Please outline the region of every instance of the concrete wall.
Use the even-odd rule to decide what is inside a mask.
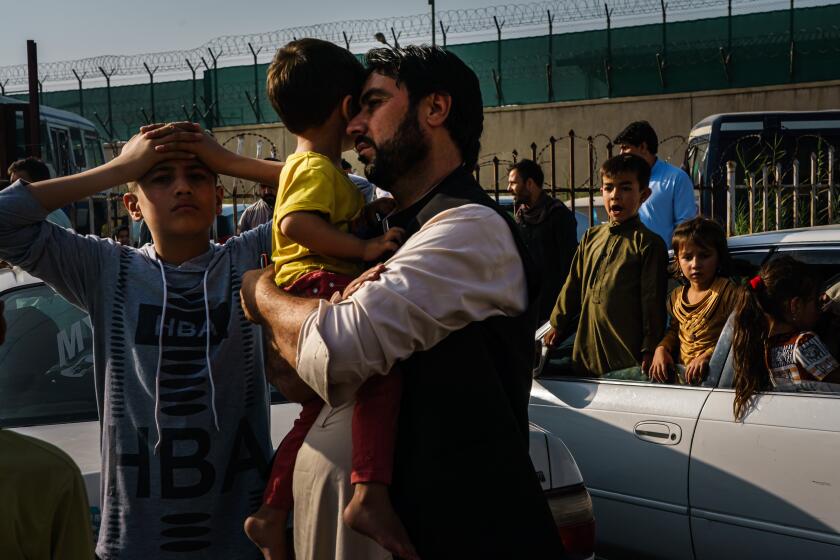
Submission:
[[[520,157],[531,157],[531,143],[537,144],[538,157],[550,181],[549,137],[556,137],[556,175],[558,186],[566,186],[570,175],[569,130],[575,131],[575,186],[585,186],[589,175],[587,136],[594,137],[593,167],[597,167],[607,156],[606,144],[632,120],[648,120],[654,126],[660,139],[660,156],[675,163],[681,163],[687,137],[692,126],[706,116],[718,113],[747,111],[840,109],[840,81],[812,83],[692,93],[490,108],[485,109],[485,125],[482,143],[480,181],[487,189],[494,186],[492,158],[500,159],[500,188],[506,188],[506,168],[513,159],[512,153],[515,149]],[[260,134],[274,141],[281,159],[294,150],[294,138],[279,124],[219,128],[213,132],[223,143],[241,133]],[[247,135],[245,139],[243,154],[254,155],[257,136]],[[353,152],[344,155],[361,172]],[[226,146],[235,150],[236,141],[231,139]]]

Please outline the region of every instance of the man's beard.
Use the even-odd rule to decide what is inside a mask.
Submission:
[[[359,158],[365,166],[366,177],[374,184],[388,191],[400,190],[398,185],[400,178],[412,171],[416,165],[426,159],[429,152],[429,143],[419,126],[417,115],[417,107],[413,107],[405,116],[392,138],[385,141],[380,145],[376,145],[369,137],[364,138],[374,149],[374,156],[372,162],[361,156]]]
[[[266,195],[262,195],[261,198],[269,207],[274,207],[275,205],[276,199],[276,195],[272,194],[268,194]]]

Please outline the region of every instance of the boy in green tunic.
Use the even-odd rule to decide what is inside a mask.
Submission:
[[[582,238],[574,258],[571,269],[550,318],[552,328],[544,338],[545,345],[552,347],[570,335],[577,326],[572,358],[575,371],[578,375],[599,377],[609,372],[641,365],[642,371],[646,372],[655,349],[663,334],[665,323],[665,303],[667,283],[667,250],[662,239],[642,224],[638,215],[639,208],[651,193],[648,184],[651,169],[644,160],[626,153],[605,161],[600,170],[603,200],[610,222],[589,229]]]

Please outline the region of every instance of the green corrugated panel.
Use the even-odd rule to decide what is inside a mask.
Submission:
[[[793,77],[790,73],[789,44],[789,11],[782,11],[736,16],[732,18],[732,56],[728,79],[721,61],[720,48],[728,46],[726,17],[668,24],[663,86],[657,67],[656,53],[662,51],[662,28],[659,24],[613,29],[612,34],[612,53],[609,91],[604,67],[607,39],[606,30],[569,33],[554,34],[551,59],[548,52],[549,36],[503,40],[501,47],[501,72],[502,104],[542,103],[549,101],[546,66],[551,60],[554,101],[564,101],[757,86],[836,79],[840,78],[840,5],[794,10],[796,51]],[[254,124],[257,119],[245,95],[246,90],[253,100],[255,92],[253,65],[218,69],[220,125]],[[149,85],[112,87],[115,136],[125,140],[144,123],[141,107],[151,119]],[[496,41],[449,46],[478,74],[485,106],[494,106],[499,103],[492,73],[498,65]],[[158,82],[155,87],[155,120],[162,121],[183,119],[192,102],[192,81]],[[105,88],[84,89],[84,116],[96,122],[94,111],[104,120],[108,117]],[[44,104],[79,113],[78,91],[46,92]],[[266,97],[264,86],[267,64],[257,66],[259,86],[257,92],[263,122],[275,122],[277,118]],[[210,101],[214,94],[212,71],[196,82],[198,95]],[[203,111],[206,107],[199,97],[198,106]]]

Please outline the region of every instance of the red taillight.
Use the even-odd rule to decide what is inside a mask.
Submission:
[[[595,524],[591,499],[585,487],[582,484],[574,487],[547,491],[546,496],[565,549],[569,558],[580,559],[593,557],[595,548]]]
[[[595,548],[595,525],[594,518],[588,522],[570,526],[558,527],[558,528],[567,556],[572,559],[584,559],[593,557]]]

